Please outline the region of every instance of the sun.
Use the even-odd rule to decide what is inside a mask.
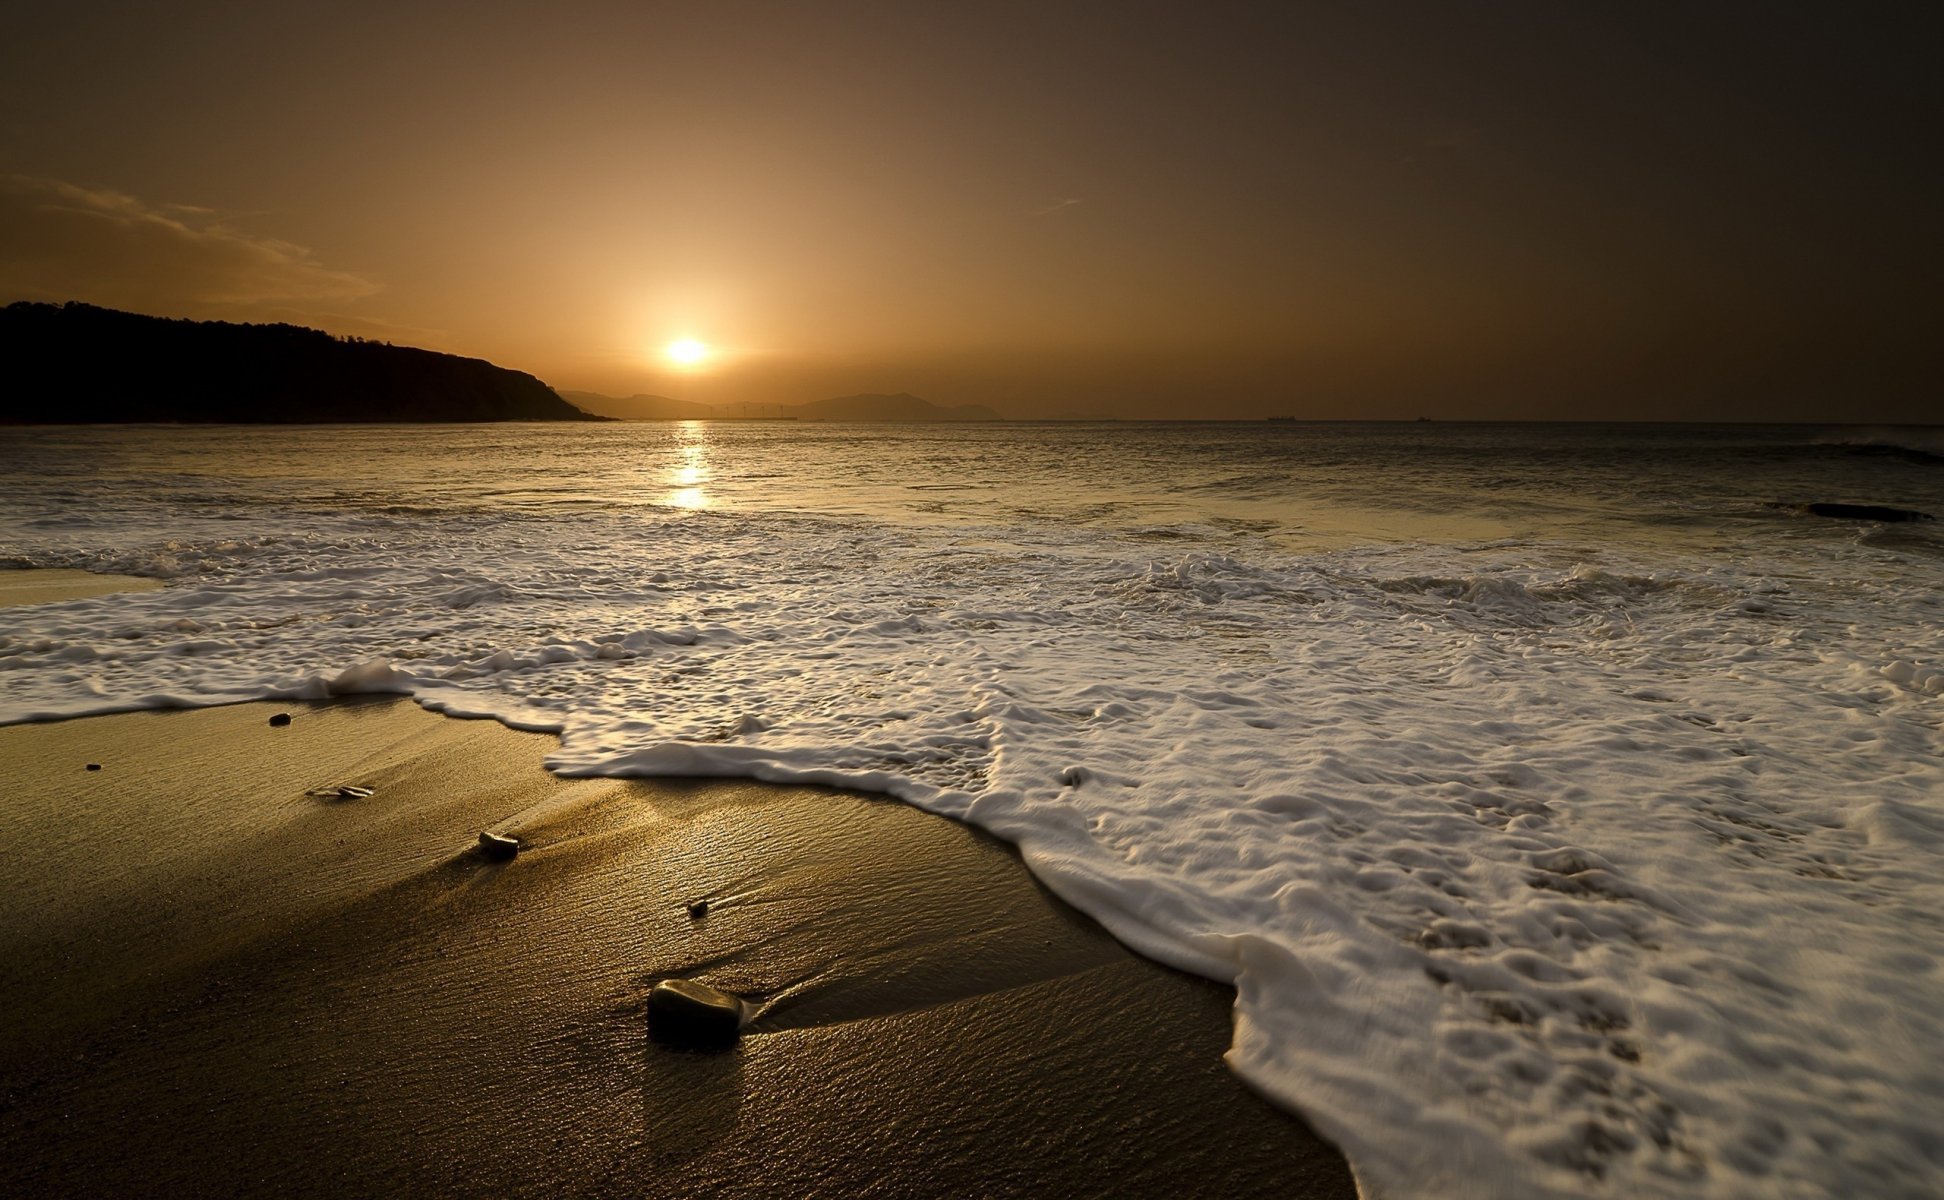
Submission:
[[[700,341],[690,338],[684,338],[672,342],[664,347],[663,353],[670,361],[678,366],[690,367],[701,365],[710,355],[710,348]]]

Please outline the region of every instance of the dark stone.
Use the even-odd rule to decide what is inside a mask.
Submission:
[[[512,860],[518,853],[520,844],[517,839],[483,831],[479,836],[479,852],[490,861],[502,862]]]
[[[1885,522],[1929,521],[1934,519],[1933,515],[1919,511],[1884,506],[1818,502],[1805,505],[1800,510],[1810,515],[1842,519],[1855,519]]]
[[[268,720],[269,725],[275,727],[281,727],[290,725],[292,721],[292,716],[288,713],[279,713],[271,716]]]
[[[656,983],[648,997],[648,1022],[650,1038],[661,1044],[692,1049],[721,1049],[733,1044],[737,1038],[742,1024],[742,1005],[737,997],[704,984],[684,979],[672,979]]]
[[[1917,448],[1883,443],[1859,443],[1845,445],[1840,448],[1845,452],[1854,456],[1895,458],[1908,462],[1930,465],[1944,465],[1944,455]]]
[[[698,900],[687,905],[687,911],[691,919],[699,919],[706,915],[709,909],[708,900]]]
[[[100,771],[103,766],[99,763],[91,763],[86,763],[86,771]]]

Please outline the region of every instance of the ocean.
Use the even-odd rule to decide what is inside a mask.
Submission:
[[[979,825],[1018,845],[1037,877],[1143,954],[1238,987],[1232,1068],[1343,1147],[1367,1188],[1380,1197],[1936,1195],[1944,1164],[1944,527],[1808,515],[1812,501],[1890,505],[1944,515],[1944,431],[1863,428],[1305,423],[866,425],[755,421],[581,426],[16,428],[0,431],[0,566],[81,568],[164,578],[164,589],[13,609],[0,616],[0,723],[136,709],[392,691],[434,709],[562,735],[550,766],[567,775],[717,775],[862,787]]]

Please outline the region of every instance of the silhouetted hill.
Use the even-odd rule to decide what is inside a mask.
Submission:
[[[9,377],[0,404],[0,423],[215,422],[260,423],[457,422],[516,420],[599,420],[571,406],[535,377],[478,360],[358,339],[341,339],[317,330],[284,324],[258,325],[157,318],[73,303],[62,305],[21,302],[0,309],[0,365]]]
[[[644,394],[619,398],[584,392],[562,392],[565,397],[585,411],[626,420],[668,420],[735,419],[940,422],[947,421],[989,421],[1003,419],[993,410],[977,405],[942,407],[908,394],[862,394],[798,404],[741,404],[709,405]]]
[[[649,394],[641,394],[620,398],[590,392],[561,391],[560,395],[575,406],[587,412],[618,420],[695,420],[708,419],[715,415],[710,405]]]

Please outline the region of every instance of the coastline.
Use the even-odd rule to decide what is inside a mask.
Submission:
[[[1944,511],[1944,480],[1910,458],[1795,438],[1496,436],[1424,451],[1393,497],[1409,512],[1486,512],[1461,500],[1480,445],[1533,471],[1489,509],[1530,536],[1320,551],[1282,540],[1304,488],[1323,510],[1364,499],[1411,438],[1332,434],[1305,453],[1183,430],[834,438],[823,456],[748,430],[634,437],[607,427],[544,439],[454,427],[408,446],[368,429],[248,435],[250,471],[231,474],[230,435],[194,429],[62,434],[10,476],[16,562],[87,564],[169,576],[164,590],[8,610],[6,720],[397,689],[429,708],[573,733],[546,756],[565,775],[756,775],[899,795],[1012,839],[1051,887],[1158,960],[1240,984],[1227,1060],[1253,1086],[1347,1151],[1369,1188],[1389,1194],[1575,1195],[1586,1186],[1704,1197],[1773,1186],[1919,1195],[1935,1173],[1917,1099],[1940,1091],[1937,1064],[1902,1048],[1935,1032],[1939,978],[1920,970],[1940,888],[1918,868],[1936,852],[1937,710],[1944,660],[1935,529],[1828,522],[1733,498],[1839,496]],[[393,841],[345,839],[376,806],[340,805],[305,844],[332,861],[318,871],[242,818],[230,830],[188,790],[136,817],[103,866],[187,828],[237,852],[125,902],[138,915],[234,888],[259,858],[291,864],[292,887],[257,886],[228,910],[251,913],[387,864]],[[64,828],[9,827],[10,900],[57,874],[42,863]],[[435,836],[440,853],[526,804],[517,798]],[[701,511],[666,503],[705,459]],[[204,758],[261,753],[256,726]],[[1014,479],[989,478],[995,449],[1026,464]],[[1852,1022],[1854,995],[1870,994],[1882,1019]],[[640,471],[601,473],[625,442]]]
[[[747,1195],[1206,1192],[1346,1197],[1356,1193],[1340,1155],[1225,1070],[1233,990],[1139,959],[1031,880],[1009,847],[966,826],[865,794],[740,782],[557,779],[540,765],[553,738],[442,716],[390,699],[122,714],[0,729],[0,759],[14,783],[14,902],[0,922],[0,1000],[17,1018],[0,1038],[7,1115],[0,1137],[20,1194],[212,1192],[638,1193]],[[646,1039],[645,994],[657,979],[680,976],[709,982],[753,1001],[755,1013],[736,1049],[716,1056],[665,1050]],[[488,864],[469,849],[482,828],[519,836],[524,849],[512,864]],[[365,799],[328,794],[339,783],[373,789]]]

